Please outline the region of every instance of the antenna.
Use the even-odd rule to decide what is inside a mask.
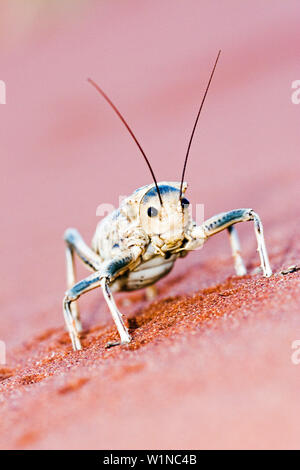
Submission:
[[[191,135],[189,142],[184,164],[181,181],[180,192],[179,200],[180,199],[181,199],[182,194],[183,182],[185,174],[187,163],[191,145],[195,131],[199,118],[202,109],[212,80],[216,67],[218,61],[221,53],[221,50],[219,50],[213,69],[210,76],[208,84],[201,103],[196,119]]]
[[[160,202],[161,205],[163,205],[162,198],[159,189],[157,181],[152,168],[149,161],[144,152],[140,144],[125,119],[114,104],[112,102],[109,98],[104,92],[92,79],[88,78],[87,81],[99,92],[112,108],[118,116],[125,126],[130,134],[137,145],[143,156],[150,171],[155,184]]]

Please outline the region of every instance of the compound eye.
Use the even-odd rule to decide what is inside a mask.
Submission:
[[[182,198],[181,201],[181,205],[183,209],[187,208],[188,207],[190,203],[186,198]]]
[[[147,213],[149,217],[153,217],[157,216],[158,212],[158,210],[157,209],[153,207],[149,207],[147,211]]]

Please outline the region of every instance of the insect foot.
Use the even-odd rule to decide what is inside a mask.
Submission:
[[[128,344],[130,344],[130,343],[132,339],[130,335],[128,333],[128,339],[125,341],[110,341],[105,345],[105,349],[109,349],[116,346],[120,346]]]

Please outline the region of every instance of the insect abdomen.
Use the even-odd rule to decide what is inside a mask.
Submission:
[[[167,260],[160,256],[155,257],[148,261],[140,263],[135,270],[129,272],[123,277],[120,280],[122,284],[122,290],[134,290],[143,288],[155,283],[160,279],[169,273],[173,267],[175,261],[178,256],[174,255]]]

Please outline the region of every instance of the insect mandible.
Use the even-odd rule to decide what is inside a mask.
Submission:
[[[221,51],[219,51],[206,88],[196,119],[189,142],[182,174],[181,182],[157,182],[154,173],[144,152],[128,124],[115,106],[95,82],[88,80],[111,106],[124,124],[139,148],[150,170],[154,183],[139,188],[130,196],[123,200],[119,208],[104,218],[98,225],[90,248],[84,241],[76,229],[69,229],[65,231],[67,275],[68,288],[63,301],[63,312],[74,350],[82,349],[80,334],[82,328],[76,301],[81,295],[97,287],[101,288],[120,336],[120,341],[107,346],[130,343],[131,337],[123,321],[122,316],[114,301],[113,292],[134,290],[150,286],[169,273],[177,258],[185,256],[189,252],[202,246],[208,238],[224,229],[228,230],[236,274],[240,276],[246,274],[246,269],[240,253],[240,246],[234,224],[246,221],[253,221],[263,275],[268,278],[272,273],[265,244],[262,224],[258,215],[251,209],[244,208],[218,214],[198,225],[192,219],[189,208],[189,202],[185,196],[187,185],[184,181],[186,166],[191,145],[195,130]],[[76,283],[75,277],[74,258],[75,253],[92,272],[90,276]]]

